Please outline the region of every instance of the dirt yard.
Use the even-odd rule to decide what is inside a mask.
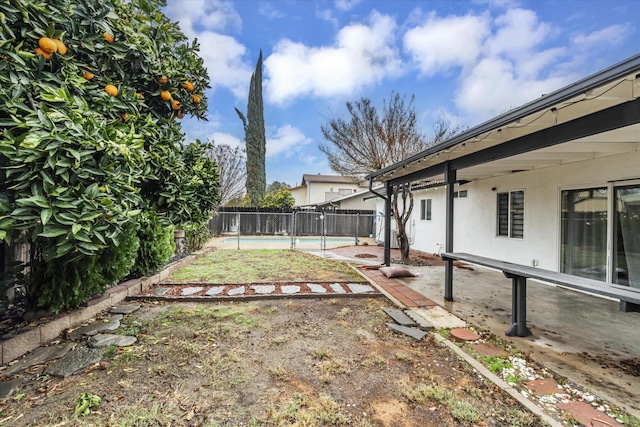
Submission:
[[[18,393],[0,402],[0,425],[23,426],[85,426],[326,426],[540,426],[544,424],[498,388],[486,380],[430,335],[421,341],[391,332],[383,323],[391,321],[380,308],[391,305],[385,298],[360,299],[337,298],[262,301],[219,304],[165,303],[145,303],[139,311],[126,316],[117,333],[135,335],[139,340],[134,346],[120,349],[110,348],[100,363],[66,379],[42,376],[43,366],[38,366],[24,374],[28,380]],[[99,396],[102,401],[86,416],[73,416],[77,401],[84,393]]]

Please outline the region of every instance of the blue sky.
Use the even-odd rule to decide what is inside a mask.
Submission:
[[[640,0],[524,1],[497,0],[471,1],[278,0],[274,1],[168,0],[164,13],[177,22],[187,37],[199,39],[203,58],[211,79],[211,88],[207,93],[209,106],[208,121],[184,118],[183,127],[188,141],[213,139],[217,143],[243,147],[244,131],[233,107],[246,113],[249,82],[261,48],[263,52],[263,89],[267,150],[266,169],[268,182],[283,181],[292,186],[300,184],[303,174],[333,174],[318,146],[323,140],[320,128],[331,117],[345,115],[345,101],[368,97],[378,106],[394,92],[416,96],[414,105],[419,116],[421,130],[429,136],[434,122],[444,115],[454,124],[471,127],[627,58],[640,53]]]

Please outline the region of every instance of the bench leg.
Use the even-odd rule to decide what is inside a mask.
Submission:
[[[526,278],[519,276],[511,276],[512,282],[512,326],[504,333],[508,336],[513,336],[524,337],[533,335],[526,325]]]

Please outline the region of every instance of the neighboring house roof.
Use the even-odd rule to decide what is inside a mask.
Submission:
[[[346,195],[337,197],[327,201],[322,202],[315,204],[318,206],[325,206],[334,204],[353,199],[361,198],[364,201],[372,197],[378,197],[372,195],[368,189],[364,189],[366,190],[362,190]]]
[[[593,158],[636,151],[640,129],[640,55],[636,55],[602,71],[505,113],[408,158],[368,175],[366,179],[394,185],[428,179],[444,181],[445,167],[456,172],[456,180],[466,181],[504,175],[526,170],[531,170]]]
[[[304,185],[308,182],[334,183],[342,183],[359,184],[360,180],[354,177],[349,177],[336,175],[304,174],[301,185]]]

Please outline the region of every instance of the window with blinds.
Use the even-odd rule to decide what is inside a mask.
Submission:
[[[524,238],[524,191],[520,190],[497,194],[497,236],[507,236],[513,238]]]

